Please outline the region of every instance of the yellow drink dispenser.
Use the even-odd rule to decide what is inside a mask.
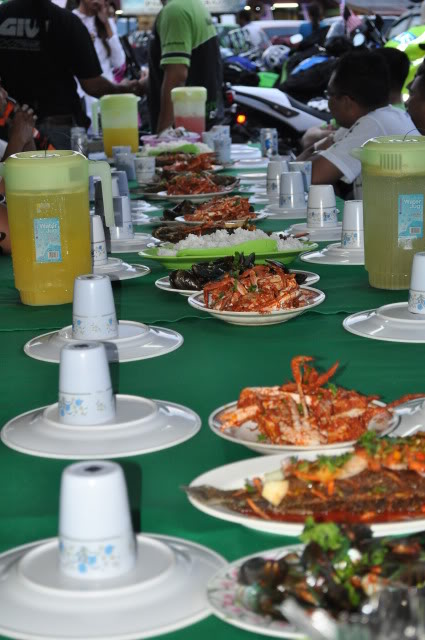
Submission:
[[[15,284],[20,293],[21,301],[29,305],[51,305],[72,302],[74,277],[92,272],[90,235],[89,190],[89,175],[101,177],[106,225],[114,226],[110,167],[107,162],[90,162],[80,153],[68,150],[48,152],[24,152],[10,156],[4,163],[0,163],[0,173],[5,182]]]
[[[414,254],[425,250],[424,222],[425,172],[425,137],[417,136],[384,136],[371,139],[360,148],[352,150],[351,154],[362,162],[365,264],[371,286],[384,289],[409,289],[411,267]]]
[[[105,95],[98,102],[94,103],[92,108],[93,124],[94,133],[97,133],[97,112],[100,103],[101,120],[104,148],[107,157],[112,157],[112,146],[130,146],[133,153],[137,152],[139,148],[138,119],[138,115],[137,104],[140,98],[132,94],[122,94],[120,95]]]

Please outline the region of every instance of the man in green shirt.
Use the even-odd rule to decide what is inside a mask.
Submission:
[[[154,26],[149,54],[149,100],[152,130],[159,132],[173,124],[173,110],[171,98],[171,90],[176,87],[189,86],[204,86],[207,90],[207,126],[218,120],[222,114],[222,69],[218,38],[209,13],[201,0],[161,0],[164,6],[158,16]]]

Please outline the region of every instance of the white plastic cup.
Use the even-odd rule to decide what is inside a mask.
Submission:
[[[125,171],[127,175],[128,180],[136,181],[135,160],[133,154],[128,152],[122,153],[116,153],[115,158],[115,164],[116,168],[120,171]]]
[[[408,310],[412,313],[421,314],[425,314],[425,252],[417,252],[413,257],[408,303]]]
[[[118,170],[114,169],[111,173],[112,179],[117,178],[117,182],[118,192],[112,194],[115,196],[125,196],[129,197],[130,195],[127,175],[125,171]]]
[[[278,200],[280,191],[280,175],[284,172],[289,172],[288,162],[284,160],[271,160],[267,167],[267,178],[266,182],[267,188],[267,195],[270,200]]]
[[[217,137],[214,138],[214,145],[215,157],[218,164],[221,165],[229,164],[231,160],[231,136],[221,134]]]
[[[300,171],[303,176],[304,188],[305,192],[308,192],[311,185],[312,171],[312,161],[292,161],[287,164],[289,164],[289,171]]]
[[[156,161],[155,157],[149,156],[139,156],[135,158],[136,179],[139,185],[144,185],[150,183],[153,179],[155,175],[155,171]]]
[[[115,197],[119,197],[120,193],[119,188],[119,178],[116,174],[111,174],[112,192],[112,196]]]
[[[201,138],[203,143],[207,145],[213,152],[214,150],[214,144],[215,138],[219,135],[213,131],[209,131],[207,132],[203,132]]]
[[[115,400],[112,387],[106,350],[103,344],[99,342],[80,342],[75,344],[67,345],[61,349],[59,375],[59,421],[64,424],[80,426],[104,424],[115,420]]]
[[[105,236],[102,219],[99,215],[94,215],[90,217],[91,227],[91,253],[93,266],[99,266],[107,264],[107,253]]]
[[[309,189],[308,198],[307,221],[307,226],[315,228],[326,227],[336,227],[338,219],[338,211],[336,208],[336,201],[334,189],[332,185],[311,185]]]
[[[346,201],[344,206],[342,228],[341,244],[344,248],[353,249],[364,249],[363,214],[363,202],[360,200],[353,200],[351,201]]]
[[[111,240],[125,240],[134,238],[134,233],[131,212],[130,200],[127,196],[113,197],[113,204],[115,220],[115,226],[110,228],[110,232]]]
[[[282,172],[280,178],[279,208],[287,209],[300,208],[305,208],[305,200],[303,180],[301,172]]]
[[[75,340],[106,340],[116,338],[118,334],[118,326],[110,278],[106,275],[98,275],[90,274],[77,277],[74,282],[72,335]]]
[[[136,543],[131,521],[128,495],[123,471],[118,464],[107,461],[86,461],[67,466],[62,474],[60,493],[59,526],[59,567],[62,574],[85,582],[106,580],[120,576],[130,571],[134,566],[136,559]]]

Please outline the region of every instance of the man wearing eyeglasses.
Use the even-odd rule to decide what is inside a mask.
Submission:
[[[354,196],[361,199],[361,162],[350,155],[351,150],[360,146],[368,140],[377,136],[417,134],[418,132],[412,120],[408,114],[390,105],[390,82],[388,68],[383,58],[376,53],[367,51],[349,52],[339,60],[329,82],[328,89],[329,108],[338,125],[345,128],[345,132],[333,134],[303,152],[298,159],[303,160],[311,159],[313,163],[312,170],[312,184],[335,184],[339,181],[354,185]]]

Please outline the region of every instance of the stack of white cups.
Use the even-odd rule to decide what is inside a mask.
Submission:
[[[118,326],[112,289],[110,278],[106,275],[90,275],[77,276],[74,282],[72,336],[74,340],[109,340],[118,337]]]
[[[336,207],[336,201],[334,189],[332,185],[311,185],[309,189],[307,212],[307,227],[315,229],[327,227],[336,227],[338,222],[338,210]]]
[[[102,218],[98,215],[94,215],[90,217],[91,225],[91,254],[93,267],[106,265],[108,261],[107,257],[107,253],[105,235]]]
[[[305,205],[304,184],[301,172],[281,172],[280,181],[279,208],[284,210],[299,209],[305,209]]]
[[[138,184],[142,186],[152,182],[155,176],[156,161],[155,157],[149,156],[139,156],[135,158],[135,163],[136,179]]]
[[[117,197],[113,197],[113,205],[115,221],[115,226],[111,227],[110,230],[111,241],[118,240],[126,240],[134,238],[134,232],[131,214],[130,199],[125,196],[119,196]]]
[[[132,527],[127,490],[124,475],[120,466],[116,463],[104,461],[89,461],[74,464],[67,467],[62,475],[60,495],[59,526],[59,570],[65,576],[87,582],[111,579],[127,573],[134,567],[136,560],[136,541]]]
[[[312,175],[312,161],[291,161],[288,163],[289,169],[287,170],[296,172],[298,171],[302,173],[305,192],[308,192],[311,185]]]
[[[343,216],[341,244],[342,248],[347,249],[353,249],[364,250],[363,211],[363,202],[360,200],[345,201]]]
[[[419,252],[414,255],[412,265],[408,302],[408,311],[417,314],[425,314],[425,252]]]
[[[280,177],[283,172],[289,172],[288,162],[284,160],[271,160],[267,167],[267,195],[270,202],[278,202],[279,198],[280,188]]]

